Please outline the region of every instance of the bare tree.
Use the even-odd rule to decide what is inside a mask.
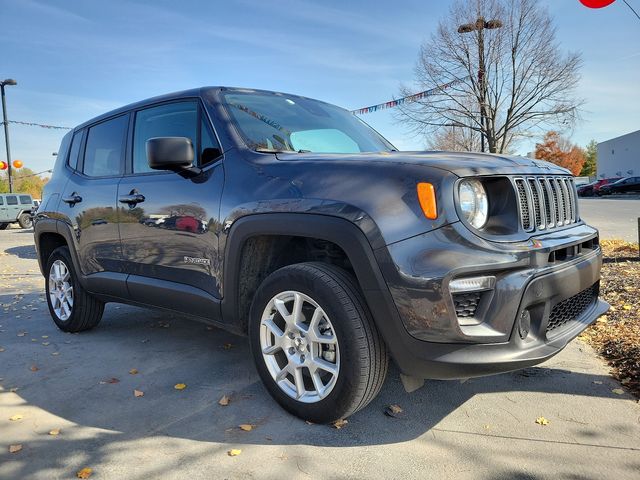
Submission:
[[[420,90],[434,89],[434,93],[415,102],[401,104],[397,110],[398,120],[411,126],[416,133],[430,135],[439,134],[455,125],[477,134],[481,140],[481,149],[496,153],[503,153],[521,136],[530,136],[539,129],[541,134],[549,128],[565,129],[574,125],[583,101],[574,94],[580,78],[581,57],[579,53],[562,54],[556,39],[556,31],[547,10],[534,0],[458,0],[451,8],[446,18],[441,21],[437,30],[421,47],[415,71],[416,82]],[[405,96],[416,90],[405,86],[401,88],[401,95]]]

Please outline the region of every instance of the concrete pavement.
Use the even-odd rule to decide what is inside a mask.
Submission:
[[[638,479],[640,470],[640,405],[628,395],[612,392],[621,387],[607,373],[607,368],[588,347],[577,340],[555,358],[539,367],[503,375],[459,382],[429,381],[423,389],[408,395],[403,390],[396,370],[392,368],[380,396],[339,430],[323,425],[310,425],[285,413],[267,394],[254,371],[246,340],[178,316],[121,305],[108,305],[102,322],[95,330],[81,334],[65,334],[56,329],[47,311],[30,232],[12,228],[0,233],[0,349],[0,449],[0,479],[74,478],[76,470],[90,466],[95,479],[301,478],[394,478]],[[399,419],[382,414],[388,404],[398,404],[405,410]],[[216,403],[225,394],[232,399],[226,408]],[[10,444],[23,444],[21,452],[7,453]],[[240,431],[238,424],[255,424],[253,431]],[[545,426],[534,423],[541,415],[551,422]],[[242,449],[240,456],[227,456],[229,449]],[[173,388],[179,382],[188,385],[182,392]],[[48,435],[49,430],[60,428],[59,436]],[[144,397],[134,397],[134,388],[144,392]],[[22,415],[22,420],[10,421],[12,415]]]

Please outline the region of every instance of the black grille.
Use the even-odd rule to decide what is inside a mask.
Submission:
[[[531,224],[529,212],[528,201],[525,187],[523,181],[517,180],[516,183],[520,205],[521,222],[524,229],[528,231],[531,227]]]
[[[470,292],[466,293],[459,293],[453,294],[453,298],[457,317],[462,318],[474,317],[477,308],[480,301],[482,292]]]
[[[547,332],[561,327],[568,322],[577,318],[597,299],[599,287],[598,282],[590,287],[571,297],[556,304],[553,308],[550,314],[547,326]]]

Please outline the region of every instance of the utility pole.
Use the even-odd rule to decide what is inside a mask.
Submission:
[[[7,162],[7,166],[9,189],[9,193],[13,193],[12,170],[10,148],[9,134],[8,125],[8,120],[6,107],[5,92],[5,86],[12,86],[17,85],[16,81],[12,79],[6,79],[0,82],[0,87],[2,103],[3,115],[3,120],[5,139]]]

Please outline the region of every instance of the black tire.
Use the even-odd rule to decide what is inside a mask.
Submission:
[[[0,223],[0,230],[5,230],[10,225],[7,223]]]
[[[283,408],[302,419],[318,423],[327,423],[345,418],[366,406],[379,392],[384,382],[388,366],[388,354],[383,340],[373,321],[365,300],[354,278],[344,270],[331,265],[320,263],[301,263],[282,268],[274,272],[265,279],[255,294],[250,311],[249,334],[251,349],[258,372],[269,393]],[[330,319],[339,349],[340,367],[333,388],[327,396],[313,403],[306,403],[291,397],[281,389],[270,372],[262,353],[260,331],[263,312],[276,295],[292,290],[305,294],[318,304]]]
[[[45,272],[45,286],[47,302],[51,316],[60,330],[67,332],[78,332],[88,330],[96,326],[101,320],[104,309],[104,303],[90,295],[80,284],[72,262],[68,247],[64,246],[54,249],[47,262]],[[65,319],[61,318],[56,312],[51,300],[50,283],[50,274],[56,261],[62,262],[69,272],[69,282],[73,290],[73,302],[70,315]]]
[[[25,229],[33,227],[32,226],[32,219],[30,214],[28,213],[21,213],[18,218],[18,222],[21,228]]]

